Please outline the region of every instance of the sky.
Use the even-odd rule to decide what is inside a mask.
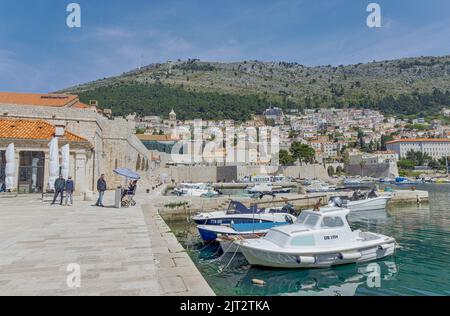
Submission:
[[[225,0],[35,0],[0,0],[0,91],[23,92],[52,92],[78,84],[119,74],[144,65],[171,60],[197,58],[206,61],[220,61],[224,62],[250,60],[297,62],[307,66],[349,64],[406,57],[450,55],[450,1],[446,0]],[[369,14],[366,9],[370,2],[377,2],[381,7],[382,26],[378,28],[368,28],[366,21]],[[66,23],[67,15],[66,8],[72,2],[79,3],[81,10],[81,28],[69,28]]]

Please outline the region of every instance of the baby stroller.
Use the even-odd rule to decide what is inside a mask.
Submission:
[[[137,187],[135,187],[127,190],[126,189],[122,198],[121,205],[121,206],[127,208],[136,206],[137,203],[136,202],[134,199],[136,188]]]

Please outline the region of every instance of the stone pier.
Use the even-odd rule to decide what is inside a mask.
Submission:
[[[130,209],[100,208],[92,206],[93,202],[75,201],[74,207],[54,206],[42,202],[37,195],[20,196],[13,198],[0,198],[0,295],[40,295],[75,296],[83,295],[96,296],[112,295],[116,296],[145,295],[155,296],[166,295],[209,296],[214,294],[189,257],[157,213],[150,207],[152,196],[141,193],[137,198],[138,206]],[[67,282],[76,270],[66,271],[78,265],[81,271],[81,287],[72,289],[73,283]],[[112,205],[114,199],[112,191],[107,193],[104,205]]]

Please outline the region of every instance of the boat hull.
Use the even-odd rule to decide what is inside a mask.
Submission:
[[[230,226],[208,225],[201,225],[197,226],[198,231],[200,236],[204,242],[215,242],[219,236],[227,235],[225,236],[237,236],[262,235],[266,234],[270,229],[275,227],[287,225],[291,223],[285,222],[268,222],[266,223],[235,224]]]
[[[353,212],[366,211],[381,210],[386,209],[388,203],[391,199],[391,197],[380,197],[376,198],[358,201],[350,201],[342,206],[349,209]]]
[[[199,219],[194,219],[194,222],[198,225],[222,225],[241,224],[248,224],[266,222],[273,222],[273,220],[267,220],[256,218],[247,218],[243,217],[235,218],[230,218],[225,217],[221,218],[215,218],[205,219],[197,218]]]
[[[344,253],[339,252],[321,253],[278,253],[254,249],[246,247],[244,242],[240,244],[240,250],[250,264],[254,266],[258,266],[275,268],[296,269],[319,268],[325,268],[333,266],[367,262],[381,259],[393,255],[395,250],[395,242],[392,241],[382,248],[378,245],[372,246],[368,248],[355,249],[350,251],[348,250]]]

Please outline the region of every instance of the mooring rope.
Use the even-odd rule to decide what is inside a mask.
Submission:
[[[225,270],[229,267],[236,256],[236,255],[238,252],[240,248],[240,245],[238,245],[232,257],[228,263],[223,269],[221,268],[219,273],[216,275],[219,275],[224,272],[225,272]]]

